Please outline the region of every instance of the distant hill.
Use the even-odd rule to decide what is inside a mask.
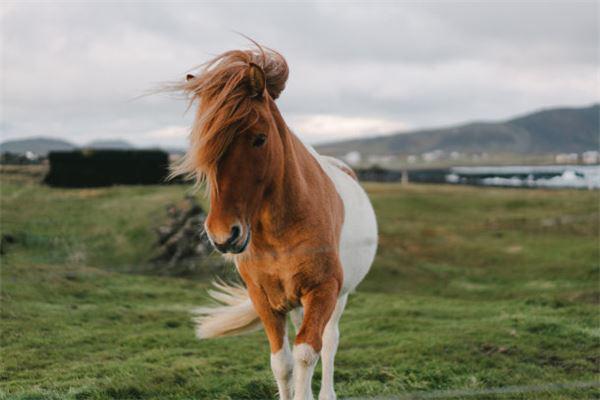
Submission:
[[[577,108],[557,108],[544,110],[499,122],[474,122],[456,126],[421,130],[363,139],[356,139],[325,144],[316,146],[319,152],[336,156],[341,156],[353,151],[371,155],[402,154],[419,154],[436,150],[451,151],[466,153],[497,153],[536,154],[582,152],[588,150],[598,150],[600,133],[600,105],[596,104],[589,107]]]
[[[497,122],[474,122],[451,127],[434,128],[382,136],[329,143],[316,146],[319,152],[336,156],[342,156],[355,150],[365,155],[397,155],[420,154],[437,150],[465,153],[503,153],[522,154],[579,153],[589,150],[598,150],[600,146],[600,104],[595,104],[589,107],[575,108],[552,108]],[[10,140],[0,144],[0,153],[8,152],[22,154],[29,151],[45,156],[49,151],[72,150],[79,147],[64,140],[45,137],[35,137],[19,140]],[[113,140],[98,140],[90,142],[86,147],[98,149],[131,149],[135,147],[127,141],[117,139]],[[167,148],[166,151],[179,153],[184,150]]]
[[[29,151],[44,156],[51,151],[63,151],[75,149],[77,146],[64,140],[44,137],[35,137],[19,140],[12,140],[6,141],[0,144],[0,153],[10,152],[11,153],[23,154]]]
[[[124,140],[116,139],[110,140],[96,140],[89,143],[84,147],[98,149],[133,149],[134,147],[132,144]]]
[[[28,151],[45,156],[51,151],[64,151],[73,150],[80,147],[65,140],[45,137],[33,137],[24,139],[6,141],[0,144],[0,153],[8,152],[12,153],[23,154]],[[125,150],[134,148],[134,146],[128,142],[123,140],[116,139],[114,140],[96,140],[89,143],[83,147],[97,149],[121,149]]]

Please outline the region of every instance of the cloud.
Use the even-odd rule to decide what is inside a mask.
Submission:
[[[186,126],[170,126],[147,132],[146,134],[148,137],[162,139],[177,139],[181,140],[186,138],[190,132],[190,128]]]
[[[598,101],[598,61],[599,31],[597,2],[524,2],[451,3],[441,2],[411,3],[236,3],[236,7],[211,3],[151,3],[143,7],[138,2],[108,3],[85,2],[52,4],[16,2],[2,4],[0,15],[2,49],[0,134],[5,138],[45,135],[64,137],[80,144],[94,139],[125,138],[141,146],[156,145],[185,146],[184,128],[189,126],[194,112],[185,113],[186,102],[166,95],[137,97],[157,87],[161,82],[182,78],[189,69],[228,49],[247,46],[247,42],[232,31],[240,31],[285,54],[291,69],[290,80],[278,104],[289,125],[312,142],[478,119],[497,119],[551,105],[580,105]]]
[[[368,135],[379,135],[407,130],[407,125],[400,121],[377,118],[351,117],[338,115],[316,114],[312,115],[294,115],[288,118],[288,124],[293,128],[294,132],[307,142],[314,143],[330,141],[338,139],[353,138]]]

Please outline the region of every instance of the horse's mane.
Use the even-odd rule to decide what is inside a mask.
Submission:
[[[190,147],[188,151],[172,168],[171,177],[182,175],[196,180],[197,185],[207,180],[209,184],[215,184],[217,163],[237,134],[241,134],[259,118],[257,107],[260,102],[250,96],[248,71],[252,63],[258,65],[264,72],[266,91],[264,95],[276,99],[284,89],[288,75],[288,67],[284,57],[277,52],[254,43],[256,48],[251,50],[235,50],[226,52],[203,64],[198,74],[183,82],[174,84],[172,89],[184,92],[190,99],[190,106],[198,99],[199,105],[189,137]]]

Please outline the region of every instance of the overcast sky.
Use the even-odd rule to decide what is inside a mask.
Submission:
[[[248,46],[234,31],[239,31],[284,54],[290,66],[290,80],[278,103],[289,125],[304,139],[313,143],[336,139],[451,124],[477,119],[492,120],[555,105],[579,106],[599,101],[599,3],[595,1],[533,2],[515,1],[493,2],[322,2],[304,4],[272,2],[166,3],[114,2],[105,5],[99,2],[2,3],[0,17],[2,44],[0,135],[5,139],[44,136],[61,137],[82,145],[94,139],[124,139],[140,146],[161,145],[184,146],[192,115],[183,100],[163,94],[137,98],[163,82],[181,78],[191,68],[224,51]]]

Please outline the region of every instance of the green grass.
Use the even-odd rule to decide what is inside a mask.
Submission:
[[[561,388],[543,385],[599,382],[600,356],[598,192],[488,189],[444,186],[402,186],[372,183],[367,186],[380,222],[380,248],[373,269],[350,302],[341,323],[342,338],[336,363],[336,388],[339,397],[402,395],[443,390],[476,390],[527,385],[541,391],[509,394],[459,395],[451,398],[541,398],[562,399],[600,397],[599,388]],[[17,240],[0,259],[2,296],[0,398],[33,399],[106,399],[110,398],[211,399],[242,399],[273,398],[277,391],[270,372],[268,346],[263,333],[209,341],[195,340],[188,310],[207,301],[205,290],[210,272],[187,279],[149,274],[147,266],[155,238],[153,231],[165,218],[164,204],[183,198],[184,186],[120,187],[78,190],[53,189],[38,184],[28,176],[3,173],[2,178],[2,234],[11,233]],[[313,385],[318,389],[320,373],[318,368]]]

